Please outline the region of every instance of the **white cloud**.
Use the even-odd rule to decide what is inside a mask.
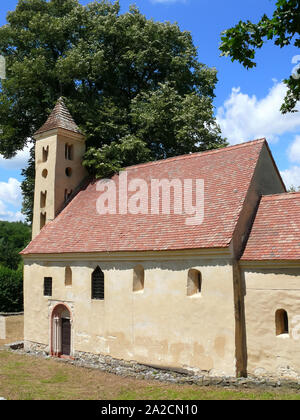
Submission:
[[[281,175],[285,184],[288,189],[293,186],[294,187],[296,188],[300,187],[300,166],[293,166],[283,171],[281,171]]]
[[[0,220],[3,221],[11,221],[9,222],[18,221],[25,221],[25,216],[19,211],[14,212],[10,210],[8,210],[5,204],[0,200]]]
[[[24,150],[18,152],[15,157],[14,157],[10,159],[5,159],[1,154],[0,157],[0,168],[8,170],[19,170],[23,169],[27,166],[28,160],[30,156],[30,150],[32,146],[30,143],[29,145],[24,148]]]
[[[282,83],[275,83],[274,86],[270,89],[267,95],[263,98],[259,100],[254,94],[252,97],[241,92],[240,88],[233,88],[230,96],[217,111],[217,121],[221,128],[223,136],[227,137],[230,144],[235,144],[254,139],[265,137],[269,142],[273,142],[277,141],[280,135],[300,129],[300,112],[295,113],[283,114],[279,111],[286,93],[286,86]],[[297,109],[300,110],[300,105]]]
[[[8,182],[0,182],[0,200],[11,204],[15,206],[19,206],[22,199],[21,187],[21,184],[17,179],[13,178],[9,178]]]
[[[25,217],[20,211],[22,201],[21,182],[14,178],[9,178],[7,182],[0,182],[0,220],[15,221],[24,221]],[[28,144],[23,151],[19,151],[14,158],[10,159],[5,159],[0,154],[0,169],[7,170],[15,170],[19,171],[27,166],[30,155],[30,151],[32,144],[28,138]]]
[[[290,161],[294,163],[300,163],[300,135],[297,135],[294,140],[294,142],[293,142],[288,150],[288,156]]]
[[[19,210],[14,211],[10,208],[20,208],[22,202],[21,183],[17,179],[13,178],[9,178],[8,182],[0,182],[0,220],[16,221],[20,220],[24,221],[25,217],[21,213]]]

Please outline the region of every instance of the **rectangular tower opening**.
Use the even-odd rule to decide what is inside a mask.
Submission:
[[[46,222],[46,212],[42,213],[40,215],[40,229],[41,229],[45,226]]]
[[[49,144],[47,147],[43,147],[42,152],[42,161],[45,162],[48,160],[49,148]]]
[[[65,143],[65,159],[68,160],[73,160],[73,145],[71,145],[67,143],[66,145]]]
[[[43,208],[46,206],[47,192],[48,191],[42,192],[41,190],[40,199],[40,207]]]

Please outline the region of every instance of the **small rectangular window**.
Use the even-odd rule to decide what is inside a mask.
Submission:
[[[138,265],[134,267],[133,274],[133,291],[136,292],[140,292],[144,290],[144,278],[145,274],[144,269],[142,265]]]
[[[196,269],[190,269],[188,273],[187,286],[187,296],[191,296],[198,295],[201,293],[201,289],[202,281],[201,272]]]
[[[52,278],[50,277],[45,277],[44,280],[44,296],[52,296]]]

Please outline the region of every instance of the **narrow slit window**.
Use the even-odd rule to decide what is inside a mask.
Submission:
[[[73,145],[67,144],[65,144],[65,159],[68,160],[73,160]]]
[[[190,269],[188,273],[187,286],[187,296],[191,296],[196,295],[201,293],[202,283],[202,278],[201,273],[199,270],[195,269]]]
[[[41,190],[40,201],[40,207],[43,208],[46,206],[47,192],[48,191],[42,192]]]
[[[40,229],[41,229],[45,226],[46,222],[46,211],[45,213],[41,213],[40,216]]]
[[[42,152],[42,161],[45,162],[48,160],[49,148],[49,146],[45,147],[43,147]]]
[[[73,191],[71,190],[65,189],[64,196],[64,200],[65,202],[69,199],[72,194]]]
[[[134,267],[133,274],[133,290],[134,292],[138,292],[144,290],[144,268],[142,265],[138,265]]]
[[[72,271],[70,267],[69,266],[65,268],[65,286],[72,286]]]
[[[91,283],[92,299],[103,300],[104,300],[104,274],[98,265],[97,268],[93,271],[92,276]]]
[[[275,316],[276,331],[276,335],[289,334],[289,327],[288,316],[287,312],[283,309],[280,309],[276,311]]]
[[[68,167],[65,169],[65,172],[66,176],[71,177],[72,173],[72,168]]]
[[[44,296],[52,296],[52,278],[50,277],[45,277],[44,280]]]

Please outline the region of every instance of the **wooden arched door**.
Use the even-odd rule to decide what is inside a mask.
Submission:
[[[51,354],[59,357],[63,355],[67,356],[71,356],[71,314],[68,308],[62,304],[58,304],[54,309],[52,313],[52,327],[51,350]]]
[[[70,317],[61,317],[61,350],[62,355],[70,355],[71,349],[71,326]]]

